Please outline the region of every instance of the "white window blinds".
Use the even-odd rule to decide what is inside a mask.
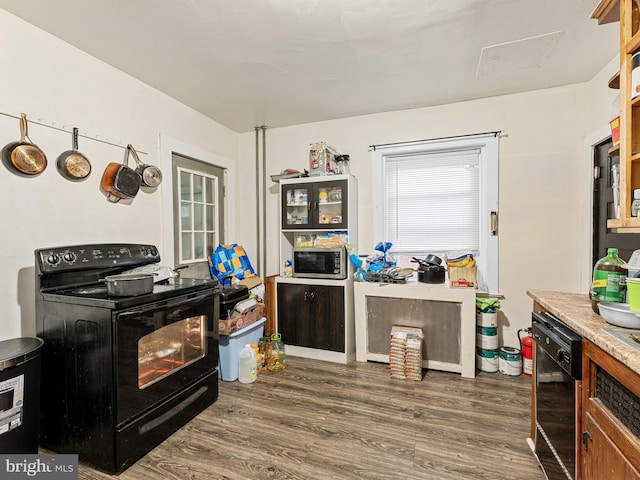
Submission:
[[[437,151],[419,154],[396,155],[386,157],[384,166],[385,226],[384,238],[393,243],[393,251],[408,254],[420,254],[424,252],[440,252],[449,250],[468,249],[476,253],[479,249],[480,197],[479,166],[480,149],[452,151]]]

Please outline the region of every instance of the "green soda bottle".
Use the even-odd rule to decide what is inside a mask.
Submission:
[[[628,274],[628,270],[624,266],[626,262],[618,256],[618,248],[607,248],[607,256],[599,260],[594,266],[592,287],[590,293],[592,308],[595,312],[599,314],[599,302],[606,302],[625,303],[626,299],[626,278]]]

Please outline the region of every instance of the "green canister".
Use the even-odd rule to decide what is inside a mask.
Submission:
[[[624,266],[626,262],[618,256],[618,248],[607,248],[607,256],[599,260],[594,266],[592,287],[590,293],[591,301],[594,312],[599,313],[598,304],[603,301],[606,302],[625,303],[626,299],[626,278],[628,274],[628,269]]]

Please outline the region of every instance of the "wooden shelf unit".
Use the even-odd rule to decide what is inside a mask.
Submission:
[[[633,198],[633,191],[640,188],[640,96],[633,97],[631,81],[633,55],[640,52],[640,6],[637,0],[602,0],[593,12],[592,17],[598,20],[599,24],[615,22],[615,12],[620,23],[620,67],[619,74],[612,77],[609,81],[609,87],[614,88],[619,87],[620,95],[620,218],[608,220],[607,227],[621,233],[640,233],[640,217],[632,217],[631,212],[631,205]]]

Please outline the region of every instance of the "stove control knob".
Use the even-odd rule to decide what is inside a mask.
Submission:
[[[73,263],[76,259],[76,255],[72,252],[65,252],[65,253],[63,257],[64,260],[69,263]]]
[[[55,254],[52,254],[48,256],[46,260],[47,262],[48,263],[52,265],[56,265],[60,262],[60,258],[59,256]]]
[[[561,363],[569,363],[569,353],[563,349],[559,349],[557,352],[557,360]]]

